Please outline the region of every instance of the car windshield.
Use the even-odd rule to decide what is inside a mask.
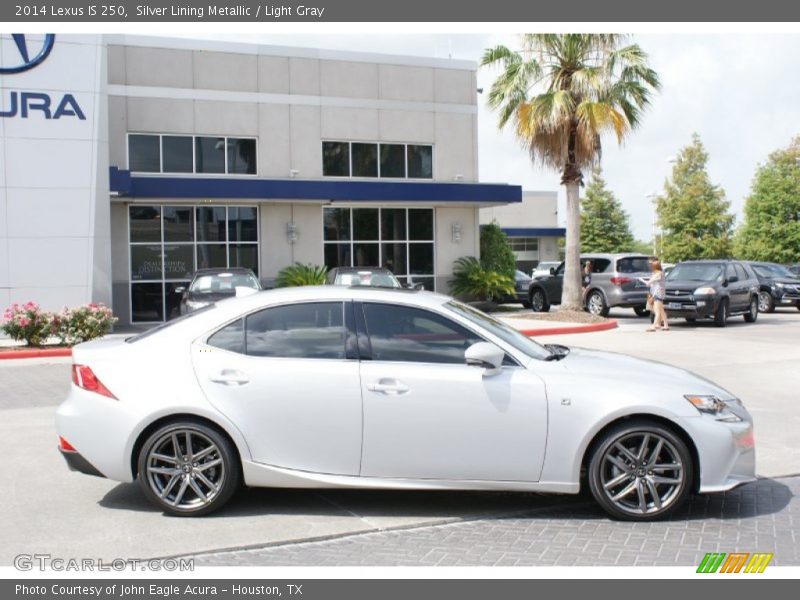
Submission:
[[[753,264],[752,266],[756,272],[760,277],[769,278],[779,277],[786,278],[797,279],[797,275],[782,265],[766,263],[767,264]]]
[[[198,294],[209,293],[220,293],[229,292],[234,293],[236,287],[245,287],[255,289],[259,289],[259,285],[256,279],[252,274],[246,273],[217,273],[197,276],[191,284],[190,291]]]
[[[391,273],[371,272],[366,271],[364,272],[352,272],[342,273],[337,276],[335,281],[336,285],[347,285],[345,286],[358,285],[376,287],[383,287],[398,288],[402,287],[399,281]]]
[[[705,282],[714,281],[722,278],[722,265],[717,263],[706,264],[692,263],[677,264],[666,277],[667,281],[696,281]]]
[[[529,357],[544,360],[551,356],[552,352],[505,323],[487,314],[455,300],[451,300],[445,304],[447,308],[501,339]]]
[[[526,280],[531,278],[525,273],[519,270],[515,270],[515,279],[520,280]]]
[[[620,258],[617,262],[617,271],[620,273],[646,273],[650,271],[649,258],[644,256],[642,257],[630,257]]]

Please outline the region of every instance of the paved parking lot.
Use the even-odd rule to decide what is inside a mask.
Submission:
[[[800,531],[796,495],[800,470],[800,450],[795,441],[800,422],[796,391],[800,386],[800,315],[795,311],[761,316],[754,326],[735,318],[725,330],[702,324],[692,328],[676,321],[669,333],[645,333],[646,321],[619,310],[620,328],[608,332],[546,337],[542,341],[619,351],[687,367],[722,384],[745,400],[756,421],[759,475],[773,478],[718,496],[696,498],[685,514],[667,523],[644,525],[613,523],[584,498],[514,494],[344,491],[246,490],[221,512],[208,518],[191,520],[165,517],[146,502],[136,487],[68,472],[56,450],[52,416],[69,383],[69,359],[3,362],[0,366],[0,432],[6,448],[6,460],[0,462],[0,480],[8,483],[0,499],[0,513],[4,518],[0,565],[10,564],[14,554],[44,552],[61,557],[147,557],[190,554],[242,547],[261,548],[245,552],[205,554],[205,564],[386,564],[696,564],[706,551],[776,551],[776,564],[800,564],[796,548]]]

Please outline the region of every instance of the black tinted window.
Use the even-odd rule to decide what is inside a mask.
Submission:
[[[749,278],[749,277],[743,266],[737,263],[735,266],[736,274],[741,282],[742,281],[743,281]]]
[[[617,261],[617,271],[620,273],[646,273],[650,271],[649,258],[645,257],[625,257],[627,258],[622,258]]]
[[[726,266],[725,275],[726,279],[737,276],[737,274],[734,268],[733,264],[729,264]]]
[[[238,319],[218,331],[208,338],[207,344],[221,349],[239,353],[244,353],[244,319]]]
[[[343,321],[343,306],[341,302],[328,302],[291,305],[269,308],[248,316],[246,320],[246,351],[248,355],[267,357],[314,358],[323,359],[345,359],[345,329]]]
[[[364,307],[364,315],[372,349],[372,360],[435,363],[453,363],[464,364],[464,352],[470,345],[484,340],[460,325],[435,313],[420,309],[395,305],[366,303]]]
[[[592,263],[592,273],[601,273],[606,271],[609,266],[611,262],[609,259],[595,258],[597,259],[589,259]],[[582,260],[582,268],[585,263]]]

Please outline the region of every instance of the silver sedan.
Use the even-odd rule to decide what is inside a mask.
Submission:
[[[168,514],[199,516],[220,508],[241,485],[267,487],[510,490],[576,494],[586,485],[602,508],[617,519],[650,520],[670,515],[692,493],[722,492],[754,479],[755,458],[752,419],[738,398],[709,381],[684,370],[623,355],[538,344],[502,322],[446,296],[422,291],[326,286],[275,290],[224,300],[142,334],[122,340],[99,340],[74,347],[73,386],[57,413],[58,444],[70,468],[124,482],[138,480],[145,495]]]

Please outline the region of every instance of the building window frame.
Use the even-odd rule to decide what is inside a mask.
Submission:
[[[256,247],[256,276],[260,278],[260,251],[261,247],[260,224],[260,213],[258,204],[230,204],[164,203],[141,202],[143,203],[129,203],[126,210],[127,226],[127,264],[128,276],[129,324],[154,324],[166,322],[170,317],[167,308],[167,284],[189,284],[198,267],[198,251],[200,245],[222,245],[224,242],[199,242],[197,235],[197,213],[199,208],[225,208],[225,242],[226,268],[231,268],[231,245],[247,245]],[[161,284],[161,295],[162,319],[149,321],[134,320],[133,289],[134,284]],[[134,242],[131,238],[131,207],[157,207],[159,211],[159,222],[160,241],[146,241]],[[163,213],[168,206],[191,209],[192,229],[192,241],[165,241]],[[132,257],[132,248],[139,246],[160,246],[161,268],[160,277],[133,280]],[[256,233],[256,241],[231,240],[229,233],[229,209],[250,208],[255,209]],[[192,275],[189,279],[181,278],[167,277],[165,266],[166,246],[192,246]]]
[[[253,178],[258,177],[259,171],[258,157],[259,153],[259,138],[255,136],[241,135],[193,134],[128,131],[126,135],[125,157],[126,165],[130,171],[130,136],[153,136],[158,137],[159,159],[159,171],[131,171],[131,173],[139,175],[156,176],[162,175],[171,176],[230,177],[240,177]],[[191,139],[192,157],[192,172],[164,171],[163,137],[174,137],[187,138]],[[197,172],[197,152],[196,148],[197,138],[222,138],[224,149],[224,173]],[[255,144],[255,173],[229,173],[228,151],[229,141],[234,139],[254,140]]]
[[[321,155],[321,171],[324,178],[335,179],[349,179],[369,181],[374,181],[380,179],[388,181],[418,181],[423,182],[435,180],[436,176],[434,155],[435,151],[435,143],[382,141],[354,139],[347,140],[328,138],[322,138],[320,147],[326,143],[339,143],[348,145],[348,175],[325,175],[324,151]],[[376,146],[377,166],[377,177],[353,176],[353,144],[368,144]],[[403,146],[404,177],[386,177],[381,174],[380,155],[382,145],[390,146],[395,145]],[[409,177],[408,152],[408,146],[425,146],[431,148],[431,177]]]

